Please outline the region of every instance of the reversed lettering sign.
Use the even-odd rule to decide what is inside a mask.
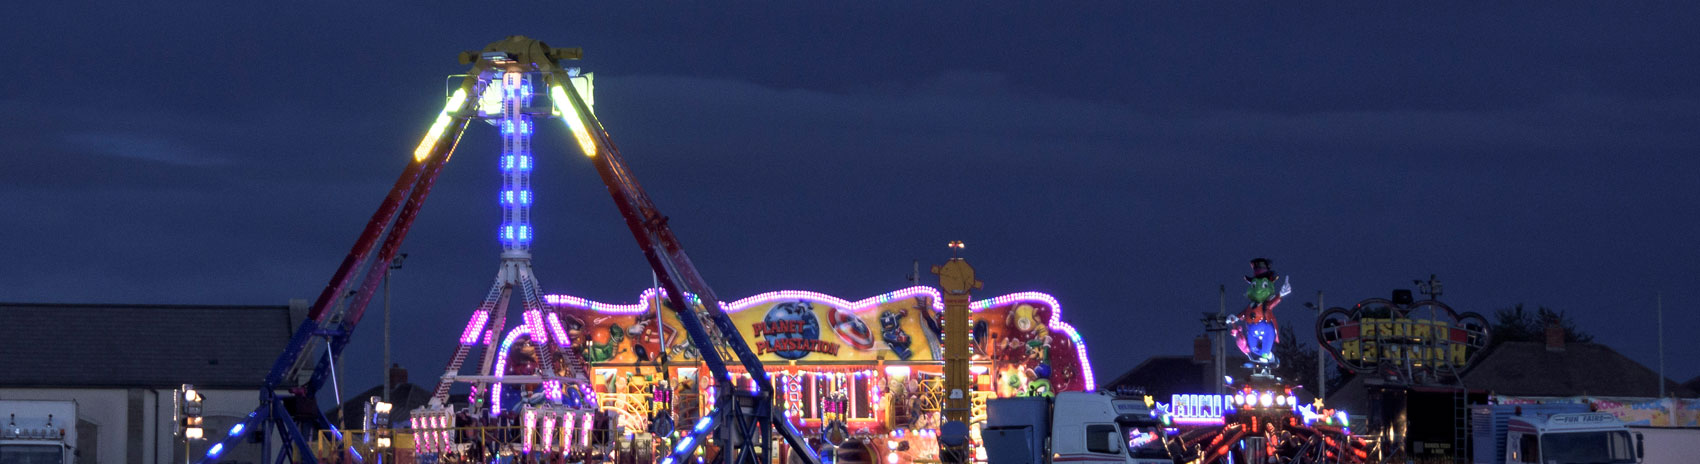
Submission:
[[[1362,301],[1350,309],[1336,307],[1323,312],[1317,324],[1318,341],[1341,365],[1358,372],[1371,372],[1384,365],[1396,366],[1402,372],[1455,373],[1467,366],[1488,343],[1488,322],[1477,313],[1457,313],[1443,303],[1431,300],[1400,305],[1388,300],[1376,298]]]

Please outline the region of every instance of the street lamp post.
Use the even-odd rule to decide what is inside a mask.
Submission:
[[[389,262],[384,277],[384,295],[383,362],[382,371],[384,388],[382,394],[383,401],[391,402],[391,391],[393,387],[390,374],[391,362],[391,317],[390,292],[391,272],[402,268],[403,262],[408,255],[404,253],[400,253]]]
[[[1327,390],[1325,368],[1326,360],[1323,348],[1320,344],[1320,338],[1317,350],[1317,376],[1318,400],[1325,400]],[[1320,319],[1326,307],[1323,301],[1324,296],[1323,291],[1318,290],[1317,295],[1317,307],[1316,305],[1317,317]]]
[[[1326,380],[1326,359],[1321,338],[1318,336],[1317,357],[1317,378],[1316,383],[1318,400],[1325,400],[1327,391]],[[1320,290],[1317,293],[1317,299],[1315,303],[1305,303],[1305,307],[1315,310],[1319,320],[1326,309],[1324,302],[1324,292]]]
[[[193,440],[203,439],[205,435],[202,427],[203,399],[193,385],[183,384],[176,392],[176,400],[178,407],[176,414],[179,418],[178,427],[181,431],[184,439],[184,451],[185,463],[191,462],[191,444]]]

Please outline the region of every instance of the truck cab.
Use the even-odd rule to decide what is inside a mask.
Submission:
[[[0,464],[70,464],[74,462],[75,448],[76,403],[69,401],[29,401],[8,400],[0,402]]]
[[[1086,392],[1062,392],[1053,398],[1035,397],[995,399],[987,403],[987,421],[980,438],[989,464],[1097,463],[1168,464],[1173,462],[1162,446],[1160,425],[1152,416],[1149,408],[1142,399],[1115,397],[1107,394]]]
[[[1581,413],[1553,414],[1549,416],[1515,416],[1508,419],[1505,446],[1504,462],[1508,464],[1636,464],[1639,460],[1639,439],[1610,413]]]

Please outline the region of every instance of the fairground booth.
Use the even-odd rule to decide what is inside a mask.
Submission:
[[[794,424],[820,448],[836,451],[840,461],[914,462],[937,459],[936,435],[944,402],[941,296],[936,288],[918,286],[855,301],[807,291],[778,291],[748,297],[724,305],[745,341],[761,357],[783,397],[783,405]],[[592,374],[598,405],[618,419],[612,429],[630,439],[661,439],[694,423],[699,412],[708,410],[716,388],[749,388],[747,376],[739,378],[740,386],[715,385],[676,317],[659,291],[649,290],[631,304],[609,304],[566,295],[547,295],[544,300],[556,309]],[[971,302],[971,380],[974,423],[984,422],[984,400],[996,397],[1047,395],[1060,391],[1089,391],[1096,388],[1084,345],[1075,329],[1061,319],[1061,305],[1046,293],[1024,292]],[[498,372],[516,376],[534,374],[536,361],[529,353],[528,324],[520,324],[505,335]],[[515,385],[502,395],[502,401],[525,401],[536,396],[535,385]]]

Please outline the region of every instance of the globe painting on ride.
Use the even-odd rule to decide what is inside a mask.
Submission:
[[[767,313],[757,331],[763,338],[764,343],[758,343],[757,352],[772,352],[782,358],[794,360],[802,358],[813,352],[822,352],[823,345],[820,340],[821,330],[820,323],[810,302],[804,301],[777,303]]]

